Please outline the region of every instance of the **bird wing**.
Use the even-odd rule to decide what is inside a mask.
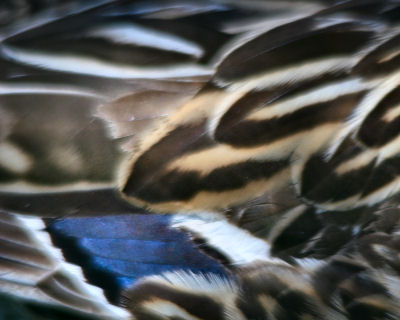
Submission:
[[[121,4],[117,1],[58,4],[37,11],[34,10],[2,27],[1,33],[0,154],[1,242],[1,300],[10,304],[4,311],[4,315],[14,316],[15,309],[24,308],[24,317],[79,318],[128,318],[128,312],[114,305],[120,305],[119,292],[143,276],[169,270],[186,269],[196,273],[213,271],[222,274],[226,271],[216,262],[199,251],[181,231],[169,229],[169,217],[159,215],[143,216],[146,212],[123,201],[116,190],[114,176],[120,160],[125,156],[120,147],[123,137],[132,135],[132,131],[124,132],[124,125],[133,118],[123,119],[125,110],[114,116],[122,104],[139,98],[143,101],[142,112],[134,117],[163,118],[168,109],[148,111],[151,102],[173,100],[179,87],[194,93],[208,75],[208,69],[197,62],[207,53],[204,47],[186,38],[194,32],[201,33],[206,22],[189,24],[190,17],[223,11],[225,7],[211,3],[199,6],[192,2],[161,2],[148,5],[145,1]],[[203,37],[204,46],[212,48],[230,36],[214,31],[215,38]],[[114,134],[100,118],[99,114],[119,123]],[[18,16],[18,9],[4,5],[10,14]],[[101,105],[112,105],[112,109],[103,110]],[[113,140],[109,133],[121,139]]]
[[[396,280],[396,201],[381,203],[397,193],[398,116],[396,100],[397,18],[399,8],[396,1],[202,1],[165,1],[106,1],[54,6],[2,27],[0,59],[2,82],[0,101],[0,207],[5,216],[15,220],[23,233],[50,233],[52,244],[62,249],[46,275],[58,278],[67,259],[83,268],[86,279],[102,288],[109,301],[116,303],[120,291],[133,284],[124,295],[124,304],[139,319],[167,317],[189,319],[232,319],[313,317],[319,319],[354,319],[366,309],[375,317],[398,316]],[[27,287],[16,287],[14,294],[20,297],[28,287],[37,300],[62,306],[85,313],[95,305],[98,316],[124,317],[121,310],[111,307],[98,291],[101,306],[90,293],[74,292],[64,283],[79,282],[79,291],[88,288],[85,279],[68,270],[61,274],[68,280],[42,285],[43,277],[33,279]],[[3,281],[34,252],[40,259],[43,241],[5,265]],[[1,236],[19,252],[23,246],[9,235],[8,226]],[[22,215],[39,216],[39,229],[25,223]],[[209,257],[200,252],[181,230],[187,231]],[[138,207],[173,215],[142,216],[147,211]],[[82,300],[73,300],[74,294],[83,295]]]

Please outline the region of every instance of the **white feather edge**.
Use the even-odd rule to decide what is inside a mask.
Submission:
[[[123,64],[111,63],[97,59],[83,56],[75,55],[55,54],[42,52],[31,50],[24,50],[9,46],[4,45],[1,50],[3,55],[10,59],[24,64],[31,65],[46,69],[64,72],[102,77],[106,78],[127,79],[133,79],[137,78],[146,79],[160,79],[199,76],[210,76],[214,71],[208,67],[203,67],[192,63],[163,66],[149,67],[145,67]]]
[[[56,266],[52,272],[59,272],[68,277],[79,289],[83,297],[92,301],[99,307],[107,318],[114,319],[129,319],[129,313],[123,309],[108,303],[104,295],[103,290],[87,283],[80,267],[66,262],[60,250],[53,247],[48,233],[44,231],[45,227],[43,221],[39,218],[31,216],[25,216],[15,215],[18,220],[24,228],[26,232],[39,248],[45,252],[51,260],[53,260]]]
[[[194,42],[186,40],[172,34],[145,27],[131,23],[114,23],[102,26],[95,27],[87,32],[87,35],[93,37],[99,37],[116,43],[140,45],[141,46],[150,47],[163,50],[176,52],[200,58],[205,53],[199,45]]]
[[[209,219],[209,216],[180,214],[175,216],[172,220],[172,227],[186,230],[198,236],[206,241],[208,245],[214,248],[228,258],[233,265],[244,266],[258,261],[286,265],[285,261],[271,257],[270,252],[271,247],[267,242],[253,236],[248,232],[222,219]]]
[[[383,78],[375,79],[370,83],[377,87],[370,91],[354,110],[348,119],[332,140],[331,145],[327,148],[326,157],[329,158],[334,154],[346,137],[352,134],[355,134],[360,126],[369,114],[384,97],[396,87],[400,84],[400,71],[398,70]]]

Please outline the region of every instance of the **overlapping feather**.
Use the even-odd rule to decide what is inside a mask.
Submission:
[[[116,216],[145,212],[130,204],[159,212],[179,212],[163,228],[173,227],[189,232],[203,250],[218,259],[228,272],[199,274],[183,271],[144,278],[125,293],[125,306],[139,319],[303,319],[387,319],[399,317],[398,230],[397,195],[399,190],[398,61],[398,30],[396,25],[400,8],[396,1],[253,1],[168,1],[164,2],[120,1],[72,5],[62,14],[57,5],[19,23],[11,23],[2,30],[0,106],[0,204],[5,216],[20,220],[21,213],[44,217],[72,217],[68,222],[47,220],[55,244],[58,236],[73,237],[76,216]],[[86,239],[75,250],[88,250],[97,256],[102,243],[115,248],[105,239],[95,243]],[[67,296],[58,299],[57,304],[85,312]],[[38,279],[28,285],[36,292],[43,290]],[[33,252],[19,256],[15,264],[23,263]],[[104,316],[104,310],[118,310],[103,304],[97,313]],[[113,261],[108,268],[122,272],[121,265]],[[59,255],[53,263],[58,266],[66,262]],[[1,236],[10,242],[9,228]],[[4,263],[7,273],[15,268]],[[45,288],[54,292],[54,282]],[[65,242],[58,242],[66,254]],[[1,281],[11,282],[7,277],[0,276]],[[74,275],[64,275],[70,282]],[[55,276],[59,269],[50,269]]]

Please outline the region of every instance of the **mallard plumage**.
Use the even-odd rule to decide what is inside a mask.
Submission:
[[[400,2],[394,0],[300,1],[265,0],[155,1],[25,1],[0,4],[0,40],[0,303],[10,306],[3,316],[33,319],[206,319],[400,319],[399,200],[400,108],[398,102],[400,79],[398,68],[400,40],[399,26]]]

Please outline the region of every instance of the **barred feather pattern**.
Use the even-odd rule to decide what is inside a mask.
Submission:
[[[229,268],[233,274],[228,278],[221,278],[211,274],[201,277],[191,274],[183,273],[165,274],[161,276],[145,278],[134,287],[125,292],[124,303],[138,319],[158,319],[165,317],[172,319],[340,319],[397,319],[400,314],[400,307],[398,303],[399,290],[398,245],[399,210],[396,204],[388,207],[376,209],[380,216],[370,223],[359,236],[352,231],[353,238],[345,238],[345,243],[335,243],[340,250],[334,254],[325,252],[325,259],[318,258],[309,253],[302,257],[294,258],[296,254],[291,253],[288,260],[272,258],[270,254],[260,255],[251,257],[248,252],[247,260],[237,260],[232,252],[246,240],[239,238],[236,244],[234,239],[224,245],[215,241],[209,242],[230,258]],[[334,234],[329,237],[321,236],[317,241],[327,241],[330,247],[335,247]],[[199,233],[202,229],[197,226],[191,231]],[[183,223],[187,229],[191,223]],[[210,236],[216,236],[214,229]],[[204,305],[212,306],[205,309]]]
[[[270,30],[247,42],[226,56],[218,65],[212,81],[191,100],[155,126],[155,130],[142,138],[121,180],[121,190],[127,199],[158,211],[190,210],[217,210],[228,208],[289,185],[295,185],[296,193],[319,208],[343,210],[374,204],[398,192],[399,188],[396,169],[389,173],[382,173],[388,168],[397,167],[398,141],[396,90],[398,86],[398,71],[365,77],[361,67],[391,41],[386,39],[391,31],[383,22],[359,20],[349,17],[336,17],[339,13],[332,8],[316,14]],[[397,55],[380,53],[379,60],[388,63]],[[246,63],[239,62],[246,53]],[[258,70],[248,75],[253,66]],[[376,42],[381,42],[381,46],[376,47]]]
[[[176,274],[146,279],[125,293],[127,307],[140,319],[160,318],[198,319],[395,319],[399,317],[397,251],[397,204],[386,202],[399,192],[398,174],[399,132],[397,107],[398,73],[395,62],[398,32],[379,16],[372,16],[367,24],[364,19],[345,11],[359,10],[360,2],[350,2],[271,29],[242,44],[219,61],[211,83],[143,138],[127,166],[121,189],[127,199],[156,211],[198,212],[202,210],[223,212],[232,223],[243,227],[269,244],[251,258],[252,248],[247,247],[248,259],[238,260],[232,252],[237,245],[231,237],[239,237],[239,232],[229,232],[224,239],[229,245],[217,241],[218,234],[209,222],[208,231],[190,222],[179,225],[224,255],[234,276],[230,279],[199,278],[189,274]],[[377,226],[389,222],[395,226],[381,231]],[[333,215],[349,219],[345,223],[332,220]],[[212,284],[214,291],[198,289]]]
[[[399,218],[400,90],[398,21],[400,5],[396,0],[300,1],[203,1],[163,1],[128,1],[76,2],[59,11],[55,0],[54,8],[17,23],[5,22],[1,32],[0,79],[0,203],[1,215],[19,223],[0,231],[0,238],[16,249],[0,249],[1,290],[22,297],[28,289],[33,299],[106,318],[129,318],[122,310],[108,303],[100,290],[93,290],[82,275],[65,270],[67,254],[47,257],[46,248],[24,236],[22,243],[8,231],[16,227],[21,234],[37,234],[31,226],[20,223],[22,215],[33,215],[53,237],[51,224],[65,218],[161,213],[171,214],[171,230],[190,235],[194,244],[222,267],[225,273],[174,271],[148,276],[138,280],[122,293],[122,304],[135,319],[327,319],[400,319]],[[29,284],[6,276],[22,266],[28,271]],[[30,265],[38,257],[50,265]],[[137,236],[137,222],[127,234]],[[158,231],[168,239],[171,231]],[[72,294],[70,284],[77,284]]]

